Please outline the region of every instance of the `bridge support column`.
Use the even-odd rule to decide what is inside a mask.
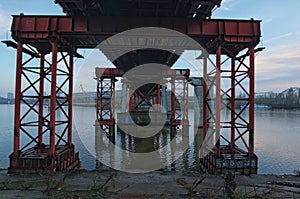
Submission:
[[[39,52],[33,47],[27,44],[17,43],[16,93],[14,127],[14,150],[10,157],[9,173],[17,173],[50,172],[61,171],[70,168],[79,168],[79,155],[75,151],[72,142],[72,118],[71,116],[73,80],[72,82],[73,68],[73,56],[65,52],[58,52],[58,48],[56,42],[52,40],[51,45],[52,58],[47,60],[44,52]],[[27,54],[31,55],[23,62],[23,58]],[[58,63],[65,66],[58,68]],[[43,106],[50,106],[49,111]],[[45,92],[50,92],[50,95],[45,95]],[[66,112],[64,106],[69,106]],[[21,146],[20,140],[23,141]],[[46,89],[50,87],[50,91]],[[50,105],[46,103],[50,101]]]
[[[245,55],[238,57],[231,51],[225,47],[221,45],[217,46],[215,67],[208,68],[204,57],[204,77],[203,88],[204,92],[203,121],[203,136],[204,144],[208,145],[213,139],[214,145],[212,151],[207,154],[202,154],[202,162],[206,167],[210,173],[223,173],[229,171],[248,175],[257,173],[257,156],[253,153],[254,139],[254,51],[253,46],[249,46],[248,51]],[[225,68],[227,61],[231,61],[230,68]],[[242,94],[239,96],[235,95],[238,88]],[[221,85],[221,83],[226,81],[231,83]],[[230,115],[229,119],[225,116],[226,112]],[[207,54],[207,59],[212,62]]]
[[[176,127],[183,126],[187,126],[189,125],[188,114],[188,84],[189,70],[182,70],[178,69],[173,71],[176,73],[171,76],[171,109],[170,122],[172,126],[178,126]]]
[[[115,98],[114,100],[115,86],[116,79],[113,74],[109,75],[110,74],[97,78],[97,89],[96,106],[97,112],[96,110],[97,115],[96,116],[97,120],[96,121],[96,125],[99,125],[103,131],[112,143],[115,143],[115,117],[114,108]]]

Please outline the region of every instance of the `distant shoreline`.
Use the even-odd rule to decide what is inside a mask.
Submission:
[[[298,106],[275,106],[260,104],[255,104],[255,109],[262,109],[266,110],[264,109],[269,109],[273,110],[280,109],[290,110],[295,109],[300,109],[300,107]]]
[[[269,106],[262,104],[254,104],[260,106],[265,106],[263,107],[254,107],[257,109],[270,109],[274,110],[279,109],[290,110],[297,109],[295,110],[300,110],[300,107],[296,106]],[[80,107],[94,107],[97,105],[94,103],[73,103],[73,106]],[[14,105],[14,103],[0,103],[0,105]],[[191,109],[194,107],[188,107]]]

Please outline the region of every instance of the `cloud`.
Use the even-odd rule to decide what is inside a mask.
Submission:
[[[289,87],[296,86],[300,86],[300,81],[299,77],[300,71],[300,40],[298,41],[296,40],[293,44],[289,43],[287,44],[283,44],[269,47],[256,58],[256,77],[257,89],[261,91],[267,91],[272,90],[276,91],[285,89]]]
[[[267,24],[265,23],[269,23],[273,22],[273,18],[267,18],[263,20],[264,23]]]
[[[300,33],[300,32],[291,32],[287,33],[274,37],[264,41],[265,44],[270,42],[273,41],[287,38],[293,36],[299,35]]]
[[[11,19],[10,15],[7,11],[6,12],[0,4],[0,35],[3,35],[10,31]]]
[[[236,2],[233,0],[222,0],[221,5],[222,6],[218,9],[222,10],[226,10],[226,11],[230,10],[235,6]]]

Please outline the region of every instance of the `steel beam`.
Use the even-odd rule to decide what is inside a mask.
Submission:
[[[201,58],[203,58],[203,79],[204,77],[203,85],[203,102],[202,106],[203,112],[203,118],[202,116],[203,122],[203,129],[202,140],[204,140],[207,134],[208,126],[207,117],[208,119],[207,108],[208,108],[207,105],[208,102],[207,101],[209,97],[207,96],[209,95],[207,82],[208,78],[207,76],[208,72],[207,63],[208,55],[205,55]]]
[[[236,103],[235,98],[236,100],[236,88],[235,84],[236,76],[235,59],[235,57],[232,57],[231,60],[231,96],[230,100],[231,108],[231,148],[233,149],[235,146],[235,119]],[[233,151],[232,149],[232,153],[234,153]]]
[[[260,21],[256,20],[230,20],[214,19],[200,21],[196,19],[188,19],[165,17],[154,20],[150,17],[131,17],[117,16],[109,17],[105,16],[89,17],[48,16],[14,15],[11,29],[13,38],[17,41],[21,40],[32,43],[45,50],[50,50],[47,44],[48,38],[55,37],[66,47],[71,46],[67,49],[75,51],[78,48],[93,48],[109,37],[121,32],[135,28],[150,27],[159,27],[174,30],[189,36],[194,39],[206,48],[211,53],[215,53],[216,47],[214,44],[216,40],[220,40],[225,45],[230,45],[236,54],[242,49],[246,48],[250,43],[255,45],[259,43],[261,34],[260,29]],[[182,46],[175,46],[173,47],[182,49]]]
[[[15,98],[15,105],[14,124],[14,156],[17,156],[19,151],[20,145],[20,122],[21,124],[20,118],[21,104],[22,92],[21,94],[22,72],[23,65],[22,62],[22,43],[19,42],[17,45],[17,52],[16,71],[16,75]]]
[[[216,86],[215,106],[215,123],[216,141],[215,155],[220,156],[220,142],[221,124],[221,46],[219,46],[217,47],[216,56],[216,61],[215,82]]]
[[[57,77],[57,44],[53,42],[52,45],[52,53],[51,76],[51,89],[50,108],[50,121],[49,125],[50,129],[50,147],[49,154],[50,156],[54,156],[55,154],[55,144],[56,124],[56,108],[57,92],[56,88],[57,84],[56,85]]]
[[[72,145],[72,141],[73,135],[72,135],[73,117],[73,113],[72,109],[73,105],[73,85],[74,77],[73,79],[74,69],[74,57],[75,56],[71,55],[69,57],[69,77],[68,100],[68,117],[69,115],[68,124],[68,145],[70,146]]]
[[[251,41],[255,41],[255,38],[249,39],[255,36],[260,37],[260,20],[239,20],[213,19],[200,21],[193,19],[172,18],[165,17],[160,19],[150,20],[154,18],[148,17],[126,17],[122,16],[106,17],[102,16],[96,17],[82,17],[54,16],[14,15],[11,29],[13,34],[17,38],[39,38],[41,39],[49,37],[50,31],[54,31],[61,35],[85,35],[85,36],[94,34],[108,37],[120,32],[123,31],[134,28],[147,27],[162,27],[172,29],[190,35],[194,35],[194,38],[208,36],[215,36],[224,35],[225,40],[236,38],[235,42],[240,43]],[[125,27],[122,22],[127,22]]]
[[[250,55],[249,60],[250,58],[249,69],[249,142],[249,154],[252,155],[254,150],[254,120],[255,118],[254,113],[255,95],[255,73],[254,75],[255,67],[255,59],[254,48],[253,46],[249,48]]]
[[[43,132],[44,114],[44,90],[45,68],[45,55],[41,55],[40,60],[40,76],[39,93],[39,119],[38,136],[38,142],[40,146],[43,144]]]

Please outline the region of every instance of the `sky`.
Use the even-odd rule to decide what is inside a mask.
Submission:
[[[223,0],[221,7],[215,10],[212,18],[245,19],[253,18],[258,20],[262,20],[261,29],[262,27],[262,36],[260,45],[266,48],[264,51],[256,55],[256,92],[265,92],[270,91],[279,92],[291,87],[300,87],[300,21],[300,11],[299,13],[300,4],[300,0],[289,0],[285,1],[273,0]],[[64,15],[59,5],[55,4],[53,0],[0,0],[0,40],[10,40],[10,27],[12,18],[11,15],[17,15],[21,13],[28,15],[32,14],[37,15]],[[8,92],[14,92],[15,75],[16,49],[8,48],[2,43],[0,43],[0,96],[6,97]],[[74,69],[78,71],[78,66],[83,62],[77,62]],[[103,62],[108,64],[108,61],[104,59]]]

